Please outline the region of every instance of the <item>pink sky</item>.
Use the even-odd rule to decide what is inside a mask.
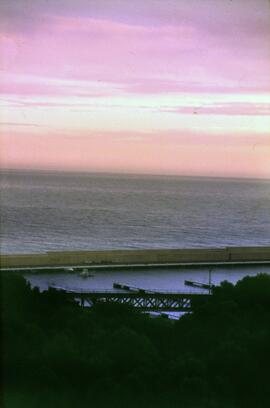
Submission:
[[[0,119],[1,155],[1,166],[5,168],[25,168],[170,174],[254,177],[270,177],[270,8],[268,0],[167,0],[137,0],[133,2],[125,0],[2,0],[0,4],[0,67],[1,71],[0,92],[1,115]]]

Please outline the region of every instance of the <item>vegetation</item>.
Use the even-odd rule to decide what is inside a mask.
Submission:
[[[194,305],[194,313],[185,315],[176,322],[161,318],[153,319],[124,306],[100,304],[91,309],[83,309],[68,300],[64,294],[51,290],[40,293],[38,289],[31,289],[23,277],[12,274],[2,274],[2,328],[3,332],[2,359],[4,386],[4,404],[5,408],[64,407],[113,407],[117,408],[144,407],[166,408],[183,407],[201,408],[270,407],[270,393],[268,372],[270,364],[270,276],[262,274],[255,277],[246,277],[235,285],[225,282],[215,289],[213,295],[207,303]]]

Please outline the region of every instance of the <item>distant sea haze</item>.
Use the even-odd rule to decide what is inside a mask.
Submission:
[[[105,174],[73,174],[69,173],[1,171],[1,253],[34,253],[57,250],[94,250],[128,248],[188,248],[234,246],[270,246],[270,181],[236,179],[200,178],[157,176],[136,176]]]

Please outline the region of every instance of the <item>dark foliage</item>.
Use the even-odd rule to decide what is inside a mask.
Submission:
[[[225,282],[215,289],[213,295],[208,302],[194,304],[194,313],[184,315],[177,323],[162,318],[152,319],[125,306],[100,304],[91,309],[83,309],[68,300],[65,294],[51,290],[40,293],[36,288],[32,290],[23,277],[9,273],[1,276],[2,289],[1,293],[2,319],[2,363],[5,407],[9,408],[38,407],[138,407],[182,407],[229,408],[257,406],[261,408],[270,406],[270,393],[268,372],[270,364],[270,276],[262,274],[255,277],[246,277],[235,285]]]

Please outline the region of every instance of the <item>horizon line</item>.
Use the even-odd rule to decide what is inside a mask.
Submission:
[[[270,181],[269,177],[244,176],[232,175],[225,176],[215,175],[205,175],[191,174],[159,173],[145,173],[116,171],[94,170],[73,169],[73,170],[62,169],[40,168],[10,168],[0,167],[0,172],[18,172],[47,173],[76,174],[89,175],[93,174],[98,175],[113,175],[120,176],[155,177],[182,178],[191,178],[214,179],[230,179],[235,180],[266,181]]]

